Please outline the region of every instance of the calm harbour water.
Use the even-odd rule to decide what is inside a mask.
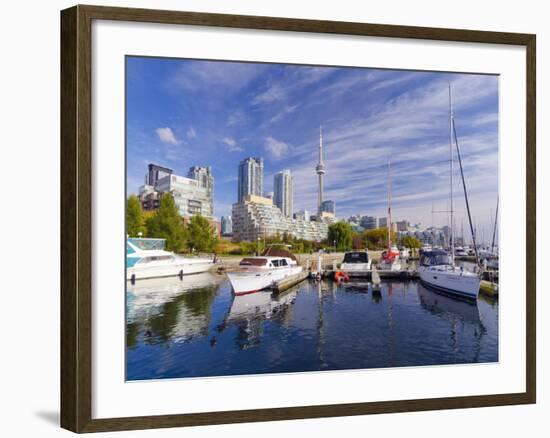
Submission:
[[[498,303],[480,297],[476,305],[441,295],[426,288],[416,281],[402,282],[383,282],[380,293],[373,292],[369,283],[357,281],[339,285],[331,281],[305,282],[276,298],[268,291],[234,298],[229,282],[221,275],[201,274],[184,278],[143,280],[127,287],[127,380],[133,380],[352,369],[491,362],[498,361]]]

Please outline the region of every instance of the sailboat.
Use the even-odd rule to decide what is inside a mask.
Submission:
[[[392,222],[391,215],[391,165],[389,160],[388,162],[388,213],[386,221],[387,223],[387,249],[382,253],[382,257],[379,266],[381,270],[397,271],[401,270],[402,265],[400,257],[400,252],[396,246],[392,245],[391,234],[391,226]]]
[[[455,266],[454,229],[453,192],[453,132],[456,140],[456,132],[454,128],[454,119],[452,107],[452,100],[451,87],[449,83],[449,122],[450,136],[449,140],[450,152],[450,254],[442,250],[424,252],[422,256],[418,270],[421,281],[425,285],[446,293],[472,299],[477,299],[479,294],[480,278],[476,273],[470,272],[461,267]],[[459,159],[466,202],[471,230],[473,230],[470,217],[468,201],[460,157],[459,153]],[[473,233],[474,247],[475,249],[475,238]],[[458,153],[458,143],[456,143]]]

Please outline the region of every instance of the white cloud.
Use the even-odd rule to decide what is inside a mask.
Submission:
[[[290,149],[289,145],[283,142],[277,140],[270,136],[265,139],[264,146],[265,150],[271,154],[273,158],[278,159],[284,157]]]
[[[178,87],[182,87],[190,91],[207,90],[211,92],[216,91],[220,91],[224,93],[230,93],[237,92],[244,88],[260,74],[265,70],[265,66],[261,64],[242,63],[236,62],[202,61],[185,62],[184,65],[172,79],[172,83]]]
[[[336,199],[339,216],[359,212],[364,214],[383,215],[386,207],[386,162],[391,155],[394,178],[393,207],[397,219],[406,218],[414,222],[430,223],[432,203],[436,202],[436,210],[444,210],[448,197],[448,97],[447,80],[437,80],[418,88],[411,89],[378,106],[376,111],[330,126],[324,133],[326,173],[325,180],[326,199]],[[493,77],[468,75],[452,80],[454,106],[468,192],[473,213],[478,217],[488,217],[488,209],[494,207],[498,186],[498,133],[494,125],[499,120],[496,112],[480,113],[477,109],[480,99],[493,96],[497,91]],[[313,134],[311,140],[290,150],[295,187],[294,202],[296,208],[315,209],[317,182],[315,171],[317,140]],[[461,221],[464,214],[462,188],[458,167],[456,165],[455,192],[457,207],[457,220]],[[445,217],[434,217],[436,225],[444,223]],[[383,87],[395,85],[382,83]],[[483,126],[482,130],[472,128]]]
[[[284,89],[278,84],[272,84],[264,91],[253,98],[252,103],[254,105],[268,103],[283,99],[287,95]]]
[[[191,139],[192,138],[196,138],[197,136],[196,132],[193,126],[190,126],[186,133],[187,137]]]
[[[226,126],[231,126],[239,124],[245,121],[247,119],[246,118],[245,114],[241,111],[236,111],[229,115],[229,116],[226,122]]]
[[[222,142],[227,146],[227,150],[231,152],[240,152],[245,151],[243,150],[245,149],[238,145],[236,141],[233,138],[227,137],[222,140]]]
[[[160,140],[164,143],[173,144],[171,145],[176,145],[181,143],[181,141],[177,139],[174,133],[171,128],[167,127],[156,128],[156,132]]]
[[[260,93],[255,96],[251,101],[252,105],[259,105],[292,98],[293,94],[299,90],[318,82],[325,78],[337,70],[336,68],[320,67],[302,67],[288,66],[283,77],[269,83],[267,87]]]
[[[298,106],[297,104],[295,105],[288,105],[286,106],[280,111],[271,118],[269,122],[274,123],[284,118],[285,116],[294,112]]]

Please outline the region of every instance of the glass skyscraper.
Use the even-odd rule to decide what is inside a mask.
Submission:
[[[264,164],[262,158],[249,157],[239,163],[238,182],[238,201],[239,203],[243,202],[244,198],[249,195],[263,196],[263,174]]]
[[[274,195],[273,199],[274,203],[281,211],[284,216],[288,217],[292,217],[293,211],[293,179],[290,170],[284,170],[274,175]]]

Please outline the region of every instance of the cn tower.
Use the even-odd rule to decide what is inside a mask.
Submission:
[[[319,154],[319,162],[316,168],[316,172],[318,175],[319,180],[318,183],[319,184],[318,189],[318,215],[321,211],[321,205],[323,202],[324,175],[326,172],[326,170],[323,158],[323,143],[322,130],[322,126],[320,126]]]

